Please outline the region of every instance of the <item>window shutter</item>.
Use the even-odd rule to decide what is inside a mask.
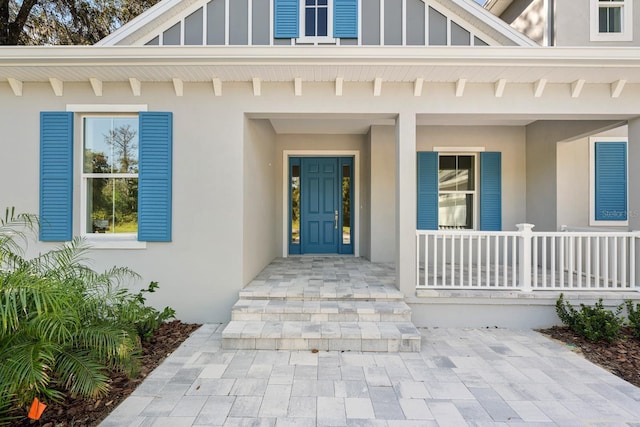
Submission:
[[[171,240],[172,218],[172,113],[164,112],[141,112],[139,116],[139,186],[138,209],[138,240],[145,241],[167,242]]]
[[[40,205],[39,209],[40,225],[39,237],[41,241],[70,241],[72,237],[73,191],[73,112],[41,112],[40,117]]]
[[[627,221],[627,151],[626,142],[595,142],[595,220],[601,221]]]
[[[501,181],[501,152],[482,152],[480,155],[480,230],[487,231],[502,231],[502,220],[501,216],[502,210]]]
[[[438,230],[438,152],[417,152],[417,185],[418,189],[417,200],[417,228],[423,230]]]
[[[299,0],[275,0],[274,5],[274,38],[295,38],[299,37]]]
[[[335,38],[358,38],[358,0],[334,0],[334,10],[333,29]]]

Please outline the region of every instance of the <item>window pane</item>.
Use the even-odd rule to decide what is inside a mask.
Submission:
[[[344,165],[342,173],[342,210],[343,214],[342,221],[342,244],[351,244],[351,211],[350,213],[351,205],[351,167],[348,165]]]
[[[316,9],[312,7],[307,7],[305,11],[305,36],[316,36]]]
[[[138,178],[87,178],[87,228],[86,233],[108,233],[112,234],[129,233],[137,233],[138,229],[137,209],[138,205]]]
[[[131,117],[97,117],[84,119],[84,173],[138,173],[138,119]]]
[[[291,243],[296,244],[300,244],[300,166],[292,165],[291,188]]]
[[[317,36],[328,36],[328,17],[327,19],[328,9],[325,7],[319,7],[318,10]]]
[[[455,191],[456,189],[455,175],[456,175],[456,156],[439,156],[439,191]]]
[[[474,160],[475,160],[473,156],[458,156],[458,168],[456,176],[457,190],[460,191],[474,190]]]
[[[440,229],[473,229],[473,194],[440,194],[439,199],[439,209],[438,216]]]

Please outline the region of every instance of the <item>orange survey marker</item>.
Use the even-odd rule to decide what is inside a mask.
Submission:
[[[46,406],[44,403],[40,402],[38,398],[34,398],[34,399],[31,406],[29,411],[28,418],[34,420],[39,420],[41,416],[46,408]]]

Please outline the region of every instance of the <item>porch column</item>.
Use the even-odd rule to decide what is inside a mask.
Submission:
[[[416,155],[416,117],[414,112],[403,112],[398,115],[396,126],[396,240],[396,286],[407,296],[415,296],[416,280],[416,228],[417,224],[416,215],[417,204]]]
[[[629,231],[640,231],[640,169],[636,166],[640,160],[640,117],[628,120],[628,158],[627,162],[628,168],[628,204],[629,210],[628,214],[629,226]],[[636,288],[640,288],[640,239],[636,239],[635,250],[635,254],[636,272],[635,276],[636,282]]]

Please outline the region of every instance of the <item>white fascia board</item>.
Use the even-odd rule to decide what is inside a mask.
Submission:
[[[497,16],[500,16],[513,2],[513,0],[488,0],[483,7],[485,9]]]
[[[410,65],[419,64],[442,65],[471,65],[494,66],[523,65],[535,67],[558,66],[596,67],[635,67],[640,65],[640,48],[634,47],[563,47],[545,48],[511,47],[457,47],[453,49],[443,49],[439,47],[413,47],[345,46],[316,46],[310,47],[288,46],[235,47],[207,46],[168,46],[164,47],[130,46],[97,47],[93,46],[30,46],[26,47],[0,47],[0,68],[51,66],[89,66],[112,65],[142,66],[193,65],[358,65],[366,64],[385,65]]]
[[[95,46],[113,46],[133,33],[148,24],[162,15],[180,3],[183,0],[163,0],[147,10],[95,44]]]
[[[474,1],[460,0],[449,0],[465,11],[475,16],[500,34],[511,40],[519,46],[541,47],[536,42],[516,30],[510,26],[504,21],[478,4]]]

